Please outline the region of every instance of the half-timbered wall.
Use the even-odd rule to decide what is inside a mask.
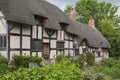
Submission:
[[[7,42],[6,37],[7,39],[7,24],[4,16],[0,10],[0,55],[5,56],[7,59],[7,50],[6,52],[7,46]]]
[[[32,34],[32,39],[35,39],[39,41],[42,43],[43,43],[42,37],[43,37],[43,30],[42,26],[32,26],[32,32],[31,36]],[[42,51],[32,51],[31,55],[34,56],[42,57]],[[38,44],[42,46],[43,44]],[[32,42],[30,43],[32,44]],[[31,46],[32,46],[33,45],[31,45]],[[41,48],[42,48],[42,47],[41,46]],[[41,41],[42,41],[42,42],[41,42]]]
[[[63,40],[64,42],[64,49],[62,50],[60,50],[58,48],[57,52],[58,56],[60,54],[67,55],[74,56],[73,40],[72,35],[72,34],[69,33],[63,30],[59,31],[58,32],[57,40]]]
[[[29,25],[27,25],[19,23],[9,22],[8,26],[9,24],[9,37],[8,41],[9,39],[8,43],[9,41],[8,53],[8,57],[11,61],[13,55],[30,55],[31,51],[31,44],[30,46],[31,42],[31,31],[32,27]]]

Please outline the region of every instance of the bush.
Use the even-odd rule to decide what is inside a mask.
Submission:
[[[0,55],[0,75],[4,74],[5,72],[9,70],[7,63],[8,61],[6,58]]]
[[[106,75],[101,72],[97,72],[92,68],[84,70],[81,74],[81,79],[79,80],[112,80],[112,78],[110,76]]]
[[[68,56],[60,55],[57,56],[55,61],[57,62],[55,63],[59,63],[68,59],[69,59]]]
[[[102,66],[111,67],[115,65],[116,64],[116,60],[114,60],[111,58],[107,58],[105,59],[104,59],[100,62],[102,62]]]
[[[86,60],[88,64],[88,65],[92,66],[94,64],[95,60],[95,54],[91,52],[89,52],[88,54],[87,52]]]
[[[28,69],[22,68],[21,68],[18,70],[12,73],[10,72],[2,76],[0,80],[80,80],[79,77],[80,79],[80,74],[81,72],[79,68],[78,67],[77,68],[75,64],[71,64],[69,60],[67,60],[63,61],[65,60],[62,61],[59,63],[54,64],[45,66],[40,68],[41,67],[33,67]]]
[[[72,63],[77,64],[75,65],[81,69],[82,67],[83,69],[83,64],[85,61],[85,60],[84,56],[79,56],[81,57],[78,57],[74,59],[71,60]]]
[[[7,64],[8,62],[8,61],[5,57],[0,55],[0,63],[3,63]]]
[[[38,66],[41,66],[42,60],[43,59],[38,57],[32,56],[23,56],[19,55],[15,55],[14,54],[13,59],[12,63],[13,61],[13,66],[18,67],[16,68],[23,67],[28,68],[29,66],[29,62],[37,63]]]

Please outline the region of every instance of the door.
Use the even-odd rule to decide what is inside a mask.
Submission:
[[[43,56],[42,54],[43,58],[48,59],[49,59],[49,56],[50,52],[49,54],[50,44],[48,43],[43,43]]]

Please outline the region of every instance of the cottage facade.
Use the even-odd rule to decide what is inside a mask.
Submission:
[[[94,52],[96,56],[96,61],[98,61],[102,59],[100,58],[107,57],[108,57],[108,50],[110,46],[109,42],[105,39],[97,29],[94,29],[87,25],[74,21],[69,18],[59,9],[55,6],[51,4],[46,1],[40,0],[0,0],[0,55],[2,55],[11,60],[14,54],[19,55],[28,55],[42,57],[46,59],[54,59],[57,55],[61,54],[66,55],[76,56],[85,53],[90,52]]]

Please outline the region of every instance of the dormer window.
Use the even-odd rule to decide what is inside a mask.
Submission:
[[[35,21],[37,26],[39,26],[43,27],[44,25],[43,26],[44,20],[46,18],[44,18],[40,16],[35,15]]]
[[[58,41],[60,39],[64,40],[64,31],[66,30],[67,26],[68,25],[64,23],[60,23],[61,28],[62,29],[58,31]]]

